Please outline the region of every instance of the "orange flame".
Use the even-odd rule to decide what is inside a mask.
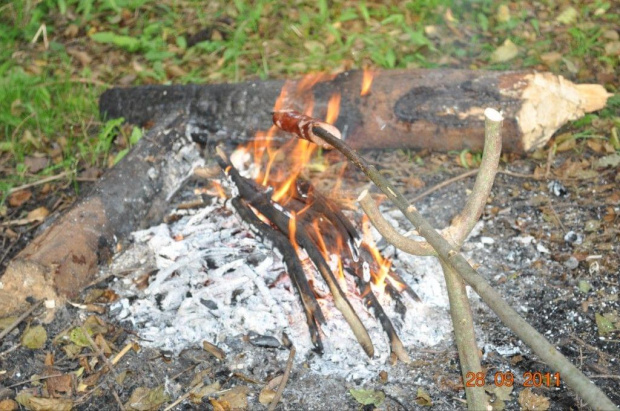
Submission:
[[[334,124],[339,116],[340,105],[341,99],[341,93],[334,93],[330,98],[328,104],[326,117],[325,122],[329,124]]]
[[[291,216],[290,216],[288,224],[289,234],[289,239],[295,250],[298,251],[299,247],[296,238],[296,216],[295,212],[291,212]]]
[[[370,93],[370,91],[374,75],[374,73],[368,69],[364,69],[363,73],[362,86],[360,96],[365,96]]]
[[[363,215],[362,225],[363,239],[367,249],[372,255],[375,261],[379,267],[378,271],[371,270],[372,281],[374,285],[376,285],[380,292],[383,293],[386,285],[386,279],[391,278],[389,276],[391,265],[391,260],[383,258],[383,257],[377,248],[370,229],[370,223],[367,216]]]
[[[302,139],[290,139],[284,144],[277,146],[273,144],[278,129],[273,125],[269,130],[257,132],[252,142],[240,150],[245,150],[244,155],[250,154],[254,157],[246,163],[250,169],[248,170],[258,184],[273,187],[272,200],[284,206],[295,196],[296,182],[300,175],[307,167],[317,149],[316,145]],[[273,111],[291,108],[313,117],[315,103],[312,88],[317,82],[324,81],[333,76],[322,74],[311,74],[296,82],[286,82],[274,104]],[[314,220],[311,225],[316,232],[315,239],[320,252],[333,268],[334,273],[344,290],[347,286],[344,270],[344,262],[340,256],[347,254],[345,240],[337,235],[335,239],[335,244],[322,235],[319,227],[324,228],[324,224]],[[373,289],[378,292],[383,292],[387,281],[398,289],[402,289],[402,284],[390,277],[391,262],[381,256],[371,237],[367,220],[363,226],[366,245],[374,259],[372,277]],[[339,116],[341,96],[338,92],[330,96],[324,121],[329,124],[334,124]],[[288,225],[290,241],[296,251],[302,254],[296,239],[297,222],[305,209],[291,214]],[[374,74],[368,70],[364,70],[361,96],[369,94]],[[263,222],[270,223],[266,217],[252,209]],[[346,166],[345,162],[336,183],[338,187]],[[313,272],[306,272],[309,278],[313,277]],[[304,104],[294,104],[301,101]],[[224,191],[218,186],[218,191]]]

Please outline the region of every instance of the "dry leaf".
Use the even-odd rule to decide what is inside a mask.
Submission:
[[[44,346],[47,339],[47,334],[45,329],[40,325],[35,326],[27,328],[22,335],[21,340],[22,345],[28,348],[33,349],[40,349]]]
[[[540,55],[540,58],[543,63],[548,66],[551,66],[559,62],[562,58],[562,54],[556,51],[554,51],[550,52],[544,53]]]
[[[283,377],[284,376],[280,375],[270,380],[268,384],[261,390],[259,397],[259,402],[263,405],[269,405],[275,396],[277,388],[279,385]]]
[[[214,411],[229,411],[231,410],[230,406],[227,402],[214,399],[210,399],[210,402],[213,407]]]
[[[30,173],[36,173],[47,167],[49,163],[49,158],[45,157],[35,156],[28,156],[24,158],[24,164]]]
[[[578,12],[574,7],[570,7],[566,9],[557,17],[556,16],[556,21],[562,24],[566,25],[570,25],[575,22],[578,16]]]
[[[8,200],[9,205],[12,207],[18,207],[25,203],[27,201],[32,197],[32,192],[29,190],[21,190],[13,193],[9,195]]]
[[[156,410],[165,402],[169,401],[169,396],[165,393],[163,384],[153,389],[151,389],[144,387],[139,387],[134,390],[130,398],[126,404],[127,409],[132,410],[145,411]]]
[[[504,43],[494,51],[491,55],[490,61],[494,63],[499,63],[508,61],[516,57],[519,52],[518,48],[510,39],[506,39]]]
[[[358,390],[354,389],[350,389],[349,392],[355,399],[359,403],[363,405],[371,405],[378,406],[382,404],[385,399],[385,395],[383,391],[368,390],[362,389]]]
[[[1,401],[0,402],[0,411],[14,411],[18,409],[18,403],[10,399],[6,399]]]
[[[544,411],[549,409],[550,403],[548,399],[544,396],[535,394],[530,388],[526,388],[519,393],[518,401],[523,411]]]
[[[206,341],[203,341],[203,349],[218,359],[221,360],[225,358],[225,354],[223,350],[222,350],[216,346]]]
[[[71,411],[73,408],[73,401],[69,399],[46,398],[36,397],[30,397],[29,402],[29,409],[35,411]]]
[[[606,43],[604,47],[606,56],[620,56],[620,41],[611,41],[613,42]]]
[[[49,211],[46,207],[42,206],[35,209],[31,211],[27,214],[26,220],[29,222],[38,222],[42,221],[49,215]]]
[[[433,404],[430,395],[422,388],[418,388],[417,393],[416,399],[415,400],[418,405],[423,406],[432,406]]]
[[[237,386],[225,392],[223,395],[219,397],[219,400],[223,402],[227,402],[232,410],[245,410],[248,406],[248,402],[247,397],[250,391],[247,386]]]
[[[45,382],[46,387],[48,392],[51,397],[57,397],[59,393],[72,393],[72,374],[64,374],[59,376],[48,378]]]
[[[190,398],[193,403],[200,404],[202,401],[203,397],[212,395],[213,394],[220,390],[220,384],[217,380],[216,382],[207,386],[203,386],[197,389],[193,389],[190,394]]]
[[[607,334],[615,331],[615,327],[611,320],[604,316],[598,313],[595,313],[595,319],[597,326],[599,335],[601,336],[605,336]]]
[[[504,23],[509,21],[510,19],[510,10],[508,6],[504,4],[503,4],[499,6],[496,14],[496,18],[500,23]]]

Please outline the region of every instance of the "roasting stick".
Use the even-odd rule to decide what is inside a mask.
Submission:
[[[352,330],[356,338],[368,356],[373,357],[375,348],[365,327],[357,315],[320,252],[311,239],[303,230],[296,230],[295,238],[299,245],[306,250],[308,255],[328,286],[333,297],[336,308],[340,311]],[[230,163],[226,155],[220,147],[216,148],[218,162],[227,175],[231,178],[239,191],[240,196],[267,218],[286,236],[290,237],[289,222],[290,218],[272,204],[270,199],[260,192],[252,188],[250,182],[242,177]]]
[[[296,252],[284,234],[274,229],[269,225],[261,221],[240,197],[236,197],[231,200],[232,205],[244,221],[250,225],[259,234],[265,236],[281,253],[289,275],[293,284],[296,288],[299,294],[302,306],[304,310],[312,342],[315,348],[319,353],[323,353],[323,347],[319,331],[318,324],[325,323],[325,318],[305,275],[302,264],[298,257]]]

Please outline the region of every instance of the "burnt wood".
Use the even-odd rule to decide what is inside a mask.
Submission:
[[[449,69],[376,71],[369,95],[361,96],[362,72],[352,71],[326,78],[307,89],[303,80],[289,84],[281,108],[301,111],[311,99],[314,103],[313,118],[325,119],[329,99],[335,93],[341,94],[340,113],[335,125],[353,149],[388,148],[426,148],[436,150],[482,149],[484,137],[484,109],[488,107],[502,110],[505,119],[502,132],[504,149],[515,152],[531,150],[544,144],[558,127],[587,113],[604,107],[609,94],[600,85],[577,85],[550,73],[481,71]],[[153,86],[109,89],[100,97],[100,115],[109,118],[123,117],[129,122],[142,124],[154,121],[172,110],[182,110],[193,125],[195,136],[205,142],[238,144],[249,140],[259,131],[267,131],[272,125],[272,110],[285,83],[279,79],[232,84]],[[281,131],[275,138],[287,139]]]

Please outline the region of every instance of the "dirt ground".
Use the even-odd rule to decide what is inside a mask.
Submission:
[[[607,155],[592,148],[586,149],[581,157],[559,153],[549,164],[547,158],[537,159],[505,156],[501,166],[507,173],[499,173],[479,231],[463,247],[480,271],[524,317],[602,388],[618,404],[620,329],[618,227],[618,168],[601,161]],[[0,400],[22,398],[29,395],[70,399],[78,410],[117,409],[121,401],[127,409],[163,409],[197,384],[212,389],[183,402],[174,409],[223,409],[227,405],[250,409],[263,409],[258,397],[267,382],[286,368],[286,353],[279,349],[258,347],[239,337],[226,342],[235,352],[220,361],[200,347],[175,355],[144,348],[124,354],[110,372],[96,353],[74,333],[80,323],[96,329],[108,345],[112,359],[129,341],[140,341],[129,323],[121,323],[105,309],[114,298],[106,294],[110,278],[87,290],[76,304],[95,304],[102,312],[93,314],[73,304],[62,308],[53,323],[43,326],[48,334],[42,346],[32,349],[26,347],[25,332],[39,323],[36,318],[27,320],[0,341]],[[351,388],[384,393],[385,399],[378,409],[421,409],[431,403],[437,409],[464,409],[464,394],[455,347],[449,342],[429,349],[409,350],[413,364],[385,365],[385,373],[372,380],[348,380],[318,375],[305,366],[294,366],[278,409],[373,409],[373,405],[363,405],[350,394]],[[547,398],[549,410],[587,409],[566,386],[533,388],[540,397],[526,397],[526,373],[554,373],[537,359],[482,303],[474,299],[474,311],[489,391],[494,391],[493,377],[496,372],[512,372],[516,380],[510,396],[495,390],[495,409],[523,409],[527,403],[544,410]],[[444,180],[464,172],[452,155],[397,151],[389,152],[374,151],[365,153],[410,198]],[[439,227],[448,223],[473,180],[467,177],[417,201],[419,210]],[[365,181],[349,167],[344,175],[344,193],[352,198]],[[334,180],[314,179],[319,188],[328,189]],[[342,160],[335,154],[329,154],[332,164]],[[50,377],[37,381],[38,376]]]

